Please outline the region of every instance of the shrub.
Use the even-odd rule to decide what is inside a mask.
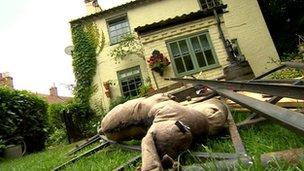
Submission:
[[[59,125],[58,127],[60,128],[61,121],[65,126],[64,127],[67,133],[67,136],[69,140],[69,142],[74,142],[79,140],[85,138],[95,135],[97,132],[97,127],[99,118],[95,113],[90,107],[88,104],[79,103],[78,101],[72,101],[65,103],[60,111],[59,117],[53,117],[53,119],[57,121],[52,123]]]
[[[67,142],[67,138],[65,126],[61,116],[61,113],[64,107],[64,104],[60,104],[50,104],[48,108],[48,119],[49,127],[48,132],[49,134],[46,145],[49,146],[55,145]]]
[[[0,87],[0,139],[7,140],[12,138],[22,136],[27,146],[27,151],[32,152],[41,150],[45,147],[44,144],[47,137],[46,126],[47,128],[47,118],[46,114],[47,110],[47,104],[44,100],[37,96],[29,92],[25,91],[12,90],[11,88]]]
[[[5,144],[4,140],[0,139],[0,152],[5,148]]]
[[[74,100],[61,104],[53,104],[49,106],[48,111],[49,131],[50,135],[47,144],[49,145],[64,143],[68,138],[71,143],[72,142],[95,135],[97,132],[96,130],[102,114],[98,115],[86,104],[80,103]]]
[[[270,75],[271,78],[274,79],[289,79],[293,78],[302,77],[304,75],[303,71],[302,71],[298,69],[290,68],[286,68],[282,70],[280,70]],[[285,55],[282,59],[283,63],[285,61],[289,61],[303,63],[304,61],[304,57],[303,55],[292,53],[294,54],[285,54]],[[277,63],[276,61],[273,62]]]
[[[69,116],[71,116],[73,123],[79,130],[82,136],[87,137],[87,136],[91,136],[93,131],[92,129],[93,125],[91,125],[91,120],[95,118],[96,116],[95,112],[91,109],[89,105],[76,102],[77,101],[72,101],[67,103],[66,103],[64,107],[62,112],[68,115]],[[94,133],[96,133],[96,129],[95,128]]]
[[[57,145],[60,144],[67,143],[67,137],[65,129],[61,128],[61,129],[54,128],[56,129],[52,130],[52,132],[50,133],[46,143],[47,146]]]
[[[52,129],[59,129],[64,128],[64,123],[60,115],[64,107],[64,104],[50,104],[48,108],[48,121],[51,128]]]
[[[300,77],[302,76],[302,74],[301,70],[289,68],[287,68],[276,72],[272,74],[271,73],[271,78],[274,79],[288,79]]]

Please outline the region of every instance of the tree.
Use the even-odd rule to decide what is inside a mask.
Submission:
[[[276,47],[280,56],[284,55],[286,53],[292,53],[297,52],[298,36],[297,38],[296,34],[304,34],[304,4],[302,0],[258,0],[260,6],[266,22]]]

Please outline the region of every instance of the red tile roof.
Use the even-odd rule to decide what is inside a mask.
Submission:
[[[45,99],[49,104],[53,104],[66,102],[70,100],[72,100],[73,97],[59,96],[50,95],[44,94],[36,93],[37,95]]]

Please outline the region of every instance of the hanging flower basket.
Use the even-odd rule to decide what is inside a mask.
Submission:
[[[160,74],[160,76],[163,76],[164,72],[164,66],[157,66],[153,68],[151,68],[151,70],[156,72]]]
[[[165,57],[164,57],[162,53],[159,52],[161,51],[155,50],[154,50],[151,57],[149,58],[147,62],[149,63],[149,67],[150,67],[152,71],[154,71],[160,74],[160,76],[163,76],[165,69],[170,63],[168,59]]]
[[[108,80],[107,82],[103,82],[103,85],[106,90],[110,90],[110,82]]]

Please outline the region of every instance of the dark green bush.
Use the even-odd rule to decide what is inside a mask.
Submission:
[[[79,103],[79,102],[74,100],[61,104],[53,104],[49,106],[48,111],[48,117],[50,128],[50,133],[48,141],[48,145],[58,144],[64,142],[68,138],[72,142],[95,135],[96,133],[98,123],[101,117],[96,115],[94,111],[86,104]]]
[[[5,143],[4,140],[0,139],[0,154],[1,152],[5,147]]]
[[[0,139],[7,140],[12,138],[21,136],[26,143],[28,152],[32,152],[42,150],[45,146],[44,144],[47,137],[47,131],[46,133],[47,123],[47,114],[46,116],[47,108],[47,104],[44,100],[37,96],[29,92],[25,91],[12,90],[11,88],[0,87]]]
[[[61,144],[66,144],[68,142],[67,135],[65,129],[61,128],[61,129],[54,128],[49,134],[48,138],[46,142],[46,144],[48,147],[51,146],[55,146]]]
[[[46,144],[48,146],[56,145],[60,144],[68,142],[67,141],[66,129],[63,121],[61,115],[63,109],[65,105],[66,104],[61,103],[59,104],[50,104],[48,108],[48,119],[49,127],[48,131],[49,135]]]
[[[48,108],[48,121],[51,128],[52,129],[60,129],[64,128],[64,124],[62,119],[60,115],[62,111],[63,110],[65,105],[61,103],[62,104],[50,104]]]
[[[73,101],[68,103],[67,103],[64,108],[63,111],[72,116],[73,122],[75,124],[79,127],[80,130],[82,135],[85,137],[91,136],[97,133],[96,132],[97,123],[99,120],[100,119],[92,109],[86,104],[79,103],[75,101]]]

